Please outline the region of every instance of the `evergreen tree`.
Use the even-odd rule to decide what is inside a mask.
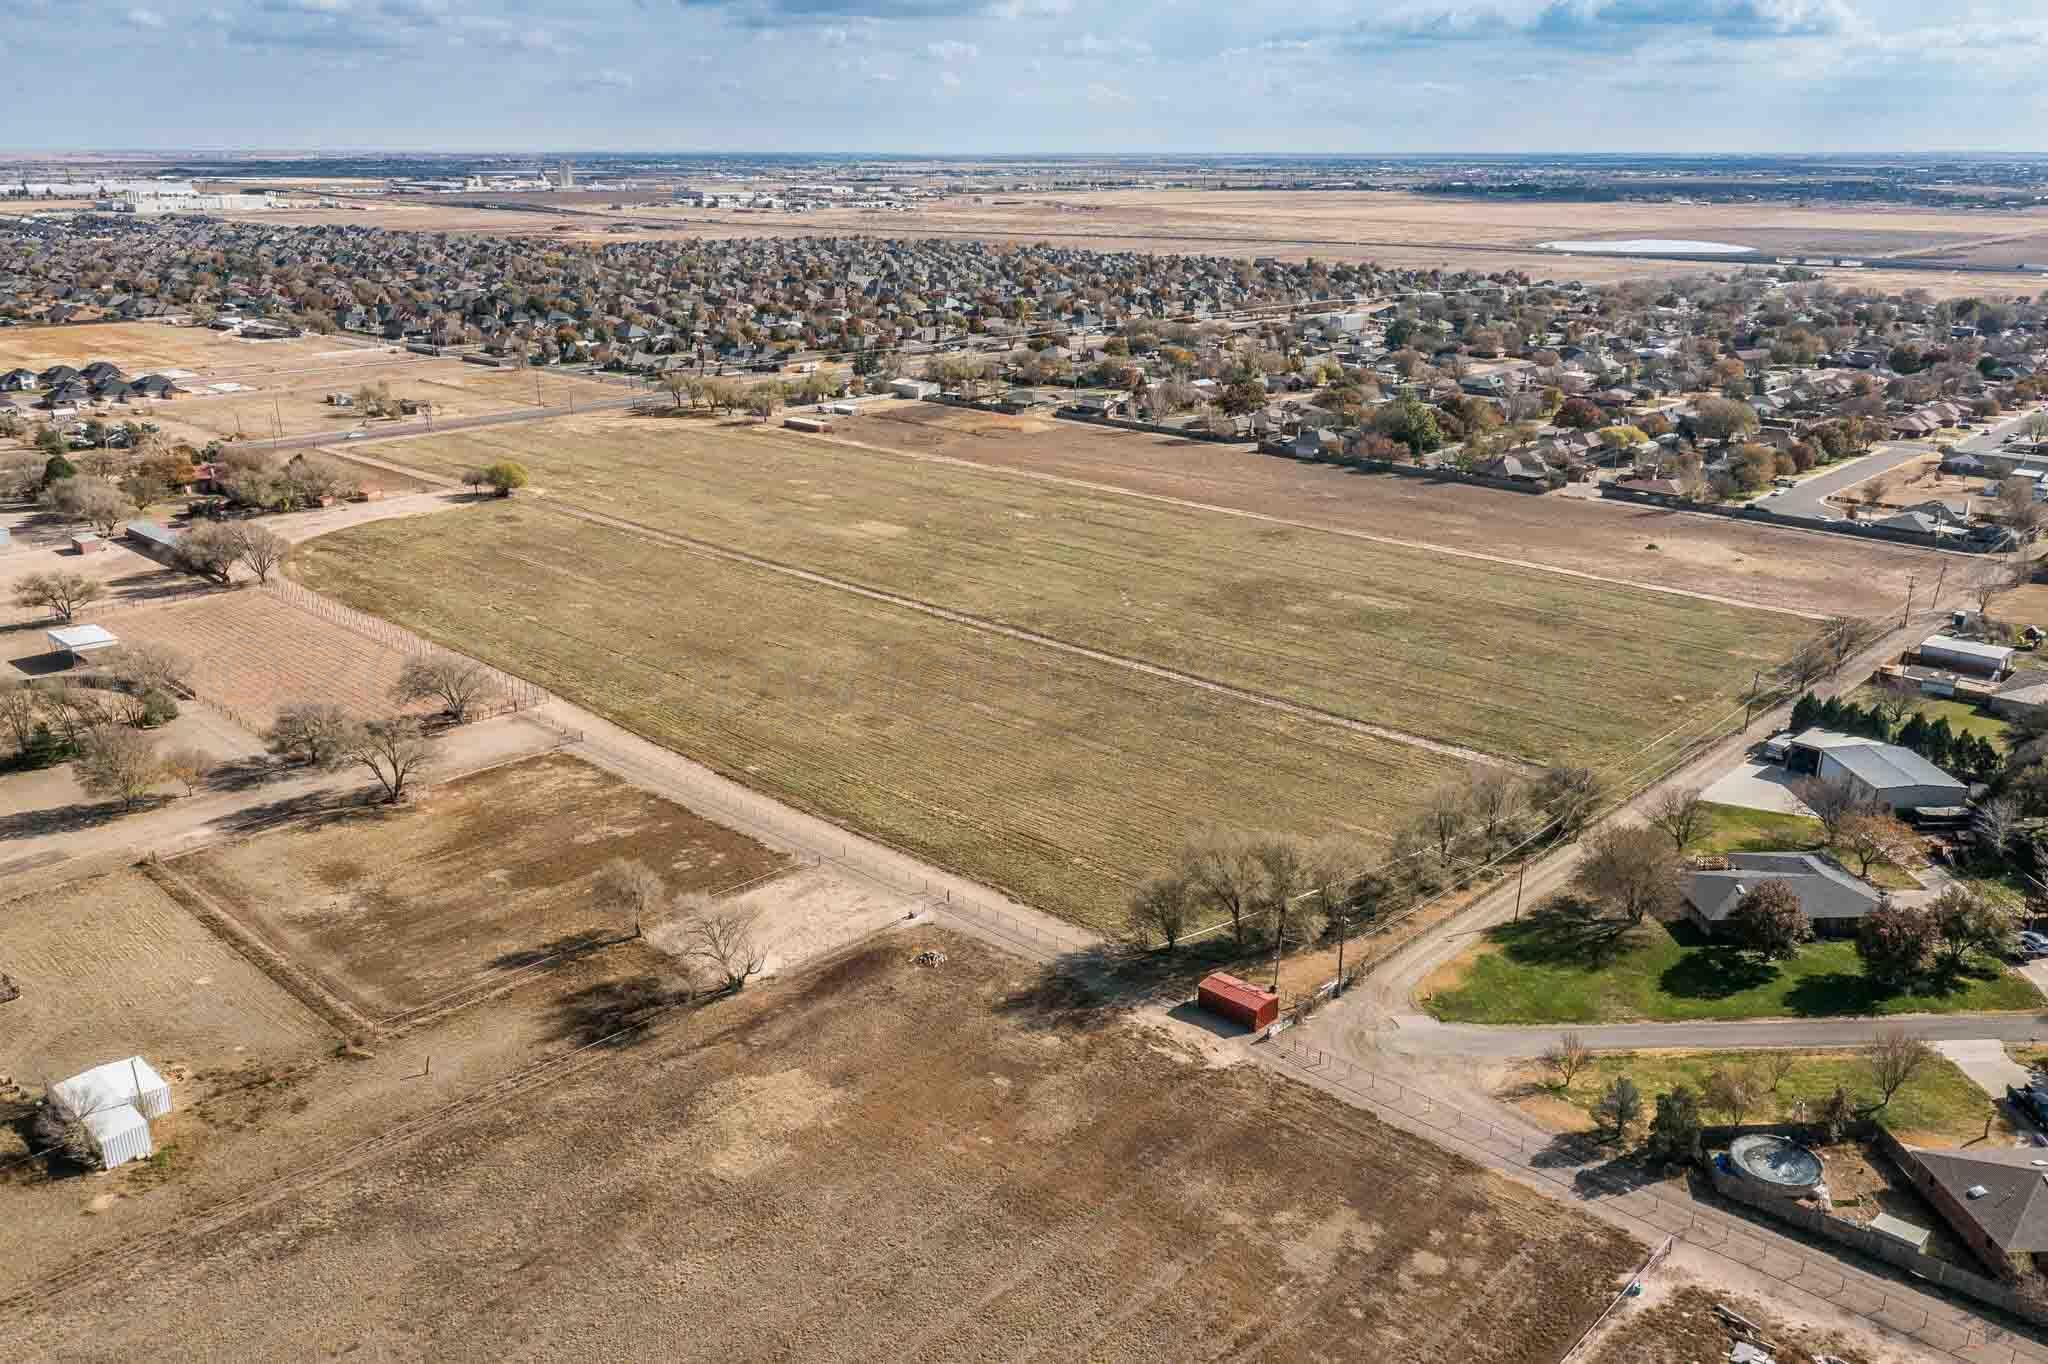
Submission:
[[[1793,708],[1789,722],[1791,732],[1797,734],[1814,727],[1818,721],[1822,707],[1813,692],[1809,690],[1797,700]]]
[[[1928,727],[1924,716],[1916,711],[1904,722],[1896,739],[1897,744],[1924,755]]]
[[[1819,718],[1821,727],[1831,730],[1840,730],[1843,722],[1844,707],[1839,698],[1830,697],[1821,706]]]
[[[1937,717],[1928,728],[1925,748],[1922,755],[1937,766],[1947,767],[1953,759],[1956,737],[1951,730],[1947,717]]]

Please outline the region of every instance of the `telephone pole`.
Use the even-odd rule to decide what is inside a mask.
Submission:
[[[1514,920],[1518,923],[1522,904],[1527,858],[1525,853],[1518,861],[1517,886]]]
[[[1909,624],[1916,578],[1914,575],[1909,575],[1909,579],[1904,612],[1902,616],[1902,628]]]
[[[1745,701],[1745,720],[1743,728],[1745,733],[1750,726],[1753,705],[1760,691],[1760,682],[1761,670],[1757,669],[1753,678],[1753,684],[1751,692]]]

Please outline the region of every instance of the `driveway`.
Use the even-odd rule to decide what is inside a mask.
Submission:
[[[2027,1070],[2008,1056],[2001,1041],[1993,1039],[1957,1039],[1932,1042],[1933,1049],[1954,1063],[1968,1077],[1995,1100],[2003,1100],[2008,1086],[2025,1088],[2029,1079]]]
[[[1758,759],[1746,759],[1736,768],[1707,787],[1702,794],[1705,801],[1767,812],[1811,816],[1813,812],[1796,795],[1792,785],[1795,780],[1783,765]]]
[[[1795,488],[1757,500],[1755,505],[1778,513],[1844,519],[1841,510],[1826,505],[1825,498],[1856,484],[1889,472],[1903,464],[1928,455],[1928,448],[1906,444],[1884,444],[1877,447],[1869,454],[1843,463],[1819,475],[1802,480]]]

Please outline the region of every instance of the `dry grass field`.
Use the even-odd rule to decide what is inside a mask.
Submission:
[[[95,360],[110,360],[132,376],[167,369],[185,369],[206,376],[255,382],[254,378],[335,363],[349,358],[370,359],[386,353],[379,347],[315,335],[261,342],[207,329],[155,323],[125,322],[84,325],[0,329],[0,369],[23,367],[40,370],[59,363],[78,367]]]
[[[322,1021],[219,940],[138,870],[122,870],[0,903],[0,968],[15,978],[22,996],[0,1010],[0,1073],[37,1086],[101,1063],[141,1053],[156,1066],[206,1070],[252,1061],[294,1059],[333,1037]]]
[[[1201,821],[1383,835],[1417,794],[1463,767],[1435,753],[730,562],[719,561],[576,520],[524,499],[485,503],[433,518],[366,525],[303,545],[293,572],[311,586],[489,661],[776,797],[874,834],[1077,920],[1104,928],[1118,921],[1127,884],[1158,869]]]
[[[959,467],[899,458],[769,428],[602,415],[580,421],[500,427],[405,443],[399,458],[442,475],[509,457],[524,462],[550,494],[704,541],[1402,731],[1524,761],[1612,761],[1675,717],[1725,696],[1792,651],[1810,623],[1696,600]]]
[[[247,394],[197,395],[155,405],[150,416],[171,436],[200,443],[239,432],[252,438],[330,434],[339,442],[348,431],[362,427],[373,430],[381,423],[367,420],[359,409],[332,406],[323,401],[329,393],[354,394],[359,388],[386,385],[393,397],[431,403],[436,421],[542,406],[566,406],[627,396],[621,387],[573,375],[483,367],[448,358],[391,355],[370,350],[297,372],[261,377],[233,377],[257,390]]]
[[[1155,497],[1173,498],[1314,525],[1493,554],[1551,567],[1817,614],[1871,614],[1891,609],[1903,599],[1907,577],[1935,556],[1916,549],[1747,525],[1719,518],[1552,496],[1541,497],[1346,470],[1257,455],[1248,448],[1096,427],[1034,415],[1011,416],[918,401],[866,406],[859,417],[833,419],[836,439],[1018,472],[1076,480]]]
[[[410,1010],[497,973],[518,968],[571,942],[629,935],[635,926],[594,905],[591,886],[599,870],[614,857],[643,861],[678,891],[720,892],[783,867],[782,855],[569,756],[553,753],[425,788],[408,807],[353,810],[249,840],[219,845],[170,862],[172,871],[374,1020]]]
[[[14,1348],[36,1358],[131,1357],[177,1349],[222,1358],[391,1357],[832,1360],[1382,1358],[1437,1364],[1548,1364],[1570,1346],[1644,1253],[1621,1233],[1313,1091],[1246,1064],[1220,1068],[1167,1034],[1066,1014],[1008,959],[947,934],[891,934],[778,984],[658,1021],[632,1045],[597,1050],[560,1081],[450,1113],[428,1136],[335,1168],[336,1150],[307,1150],[274,1199],[215,1217],[194,1199],[164,1234],[100,1259],[120,1274],[118,1311],[95,1284],[48,1295],[12,1311]],[[628,984],[602,981],[557,1001],[571,1035]],[[263,1145],[289,1150],[347,1072],[305,1091],[315,1108],[264,1133]],[[907,962],[924,945],[947,954],[936,970]]]

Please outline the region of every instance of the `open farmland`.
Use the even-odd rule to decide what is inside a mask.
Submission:
[[[1320,526],[1498,555],[1541,565],[1817,614],[1872,614],[1897,608],[1909,577],[1934,557],[1927,551],[1640,506],[1515,493],[1349,470],[1261,455],[1245,447],[1103,428],[1041,415],[1010,416],[929,402],[869,404],[857,418],[834,418],[835,439],[1215,506]]]
[[[1789,653],[1812,628],[1810,621],[1573,577],[824,443],[779,430],[599,415],[571,423],[498,428],[407,442],[397,457],[442,475],[509,457],[525,462],[549,494],[749,554],[1410,734],[1525,761],[1613,762],[1676,719],[1732,695]]]
[[[1117,923],[1128,884],[1157,870],[1201,821],[1383,836],[1422,790],[1463,770],[1458,760],[1424,749],[667,545],[565,516],[525,499],[486,503],[432,518],[368,524],[302,545],[293,571],[307,583],[511,671],[780,799],[867,831],[1081,922]]]
[[[22,991],[0,1014],[0,1073],[38,1084],[141,1052],[155,1065],[205,1070],[245,1061],[294,1059],[333,1037],[320,1019],[233,951],[139,871],[130,869],[81,880],[0,903],[0,963]]]
[[[169,863],[172,873],[304,967],[372,1020],[415,1008],[499,971],[517,968],[570,944],[630,935],[635,925],[596,908],[591,884],[606,862],[621,857],[645,863],[677,891],[719,892],[783,867],[782,855],[567,755],[544,755],[425,788],[407,808],[350,811],[250,840],[212,847]]]
[[[225,1358],[391,1357],[969,1360],[1003,1358],[1328,1360],[1373,1356],[1432,1364],[1549,1364],[1591,1323],[1644,1251],[1619,1232],[1314,1091],[1247,1064],[1218,1068],[1161,1034],[1070,1021],[1004,958],[956,936],[891,934],[784,982],[658,1022],[632,1045],[597,1050],[555,1083],[449,1114],[432,1135],[366,1161],[313,1152],[274,1199],[216,1217],[197,1206],[167,1234],[120,1248],[120,1311],[88,1282],[13,1310],[15,1348],[35,1357],[136,1358],[164,1347]],[[906,961],[925,945],[946,953],[936,970]]]

